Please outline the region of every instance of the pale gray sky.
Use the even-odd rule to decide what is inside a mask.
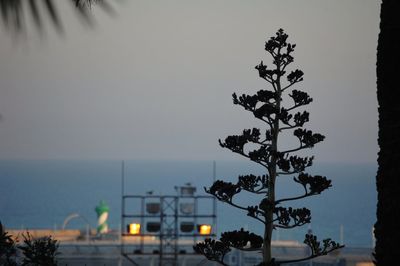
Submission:
[[[114,5],[119,15],[113,18],[94,8],[98,27],[89,29],[79,24],[68,6],[62,0],[59,5],[66,30],[66,36],[59,36],[49,25],[44,38],[39,38],[33,28],[28,29],[26,36],[17,40],[1,28],[0,33],[0,111],[2,118],[0,125],[0,159],[153,159],[228,160],[240,157],[218,146],[217,139],[241,132],[243,128],[259,125],[250,114],[232,103],[231,92],[252,94],[267,85],[259,78],[254,66],[262,60],[270,65],[270,59],[263,49],[265,41],[280,28],[284,28],[292,42],[297,44],[292,68],[301,68],[305,73],[305,80],[296,88],[305,90],[315,99],[309,108],[311,114],[309,127],[326,135],[327,139],[312,150],[318,161],[341,162],[375,162],[377,154],[377,111],[375,66],[379,19],[379,1],[372,0],[332,1],[324,0],[274,1],[202,0],[132,1]]]

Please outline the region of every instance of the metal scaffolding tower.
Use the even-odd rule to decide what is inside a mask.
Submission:
[[[195,195],[196,188],[189,184],[185,186],[175,187],[178,195],[126,195],[122,192],[121,235],[121,254],[134,265],[140,265],[140,261],[146,260],[154,262],[158,261],[158,266],[179,266],[179,256],[192,255],[196,255],[193,250],[192,247],[197,241],[206,237],[215,237],[216,233],[216,206],[214,197],[206,195]]]

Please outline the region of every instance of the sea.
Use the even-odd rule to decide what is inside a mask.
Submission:
[[[110,207],[108,222],[110,228],[114,230],[121,228],[121,203],[122,195],[145,195],[150,192],[154,195],[177,195],[176,187],[189,183],[197,188],[196,195],[205,195],[204,188],[212,185],[214,176],[213,161],[168,161],[146,160],[127,160],[123,162],[118,160],[0,160],[0,222],[8,229],[60,229],[68,217],[78,217],[69,221],[68,228],[84,230],[88,224],[92,229],[97,227],[97,216],[95,209],[102,200]],[[319,195],[291,202],[288,206],[309,208],[313,214],[311,224],[289,230],[283,229],[275,230],[273,240],[293,240],[302,242],[306,233],[311,231],[320,238],[331,238],[350,247],[370,247],[374,246],[373,228],[376,218],[376,210],[377,196],[375,184],[377,164],[373,163],[352,164],[348,163],[316,163],[309,169],[309,173],[326,176],[331,179],[333,186]],[[261,234],[262,230],[261,224],[240,210],[217,201],[217,233],[243,228]],[[252,162],[242,161],[215,161],[215,178],[236,183],[238,175],[251,174],[264,174],[266,170]],[[302,187],[293,181],[293,176],[280,176],[277,181],[277,198],[297,196],[303,192]],[[257,205],[260,199],[245,193],[240,193],[236,200],[242,206]]]

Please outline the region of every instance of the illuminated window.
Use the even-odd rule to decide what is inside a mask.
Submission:
[[[128,227],[128,233],[131,234],[136,235],[140,234],[140,231],[141,225],[137,223],[131,223],[133,224],[129,224]]]
[[[200,224],[202,225],[198,225],[198,230],[200,235],[210,235],[211,233],[211,225],[207,224]]]

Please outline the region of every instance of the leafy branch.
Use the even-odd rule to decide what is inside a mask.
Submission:
[[[290,260],[286,260],[277,262],[276,265],[292,263],[304,261],[312,259],[320,256],[327,255],[327,254],[344,247],[344,245],[340,245],[340,244],[334,241],[333,242],[330,238],[322,240],[322,244],[321,246],[321,242],[317,240],[317,237],[311,234],[306,234],[304,242],[310,249],[311,253],[308,257],[298,259]]]

